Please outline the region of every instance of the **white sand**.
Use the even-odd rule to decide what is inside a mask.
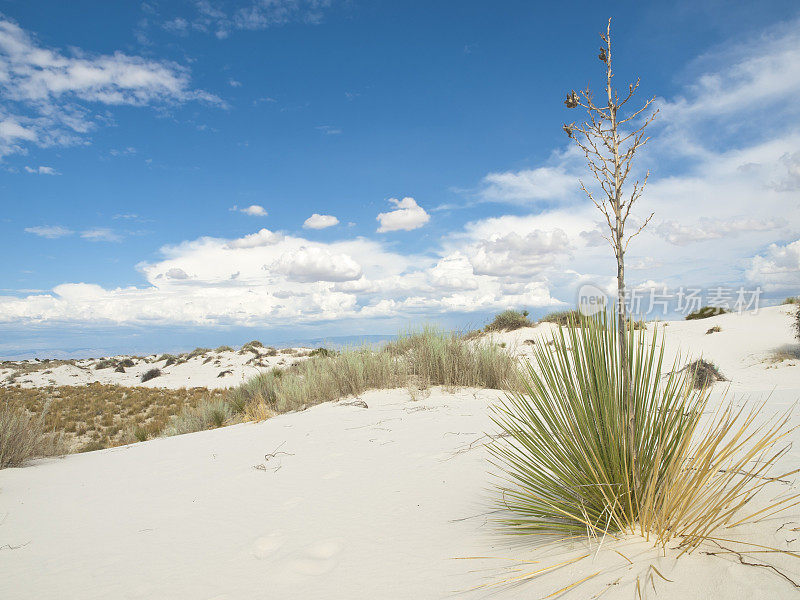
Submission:
[[[162,355],[153,355],[145,357],[117,356],[109,358],[118,361],[131,359],[136,364],[124,368],[124,373],[116,372],[114,367],[96,368],[100,361],[109,359],[84,359],[44,363],[33,360],[10,362],[0,365],[0,386],[19,385],[26,388],[69,385],[76,386],[96,383],[126,386],[158,387],[173,389],[199,387],[212,389],[233,387],[261,372],[272,368],[284,368],[306,358],[311,350],[307,348],[290,348],[277,350],[276,356],[270,356],[269,348],[254,348],[243,353],[236,351],[211,351],[176,364],[166,365],[167,360],[158,360]],[[157,368],[163,373],[158,377],[142,382],[141,377],[152,368]],[[12,380],[8,378],[16,373]]]
[[[672,583],[654,576],[643,597],[694,599],[796,598],[799,589],[768,568],[741,565],[734,555],[707,556],[699,552],[676,561],[671,550],[666,557],[636,538],[610,543],[553,547],[546,553],[497,536],[489,519],[490,478],[481,436],[492,428],[486,409],[501,392],[461,390],[454,394],[437,388],[428,397],[413,401],[405,389],[363,393],[367,408],[330,403],[270,420],[57,459],[42,460],[23,468],[0,470],[0,598],[155,598],[220,599],[541,598],[596,572],[602,573],[561,596],[567,598],[633,599],[637,575],[644,584],[651,563]],[[727,315],[694,322],[671,323],[666,329],[669,343],[716,361],[731,380],[730,394],[762,398],[772,392],[766,411],[781,411],[800,397],[799,361],[764,362],[772,348],[792,345],[786,308],[773,308],[756,315]],[[785,514],[751,527],[726,530],[722,536],[800,551],[800,511],[796,506]],[[511,576],[502,560],[452,560],[464,556],[494,556],[542,560],[523,568],[537,569],[588,553],[589,557],[518,587],[467,593],[469,587]],[[756,554],[749,561],[773,564],[800,583],[800,560],[772,554]],[[510,347],[524,348],[523,340],[538,338],[549,326],[497,335]],[[782,467],[800,466],[800,432],[794,432],[794,448],[782,459]],[[776,484],[773,493],[798,493],[796,481]],[[634,562],[633,566],[611,549],[618,549]],[[704,335],[716,323],[723,332]],[[716,397],[728,384],[716,384]]]

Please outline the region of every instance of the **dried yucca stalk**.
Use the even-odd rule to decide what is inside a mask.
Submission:
[[[503,434],[490,447],[495,463],[504,474],[499,505],[504,515],[499,520],[507,532],[556,536],[638,533],[662,546],[678,538],[685,551],[691,551],[721,528],[764,516],[796,503],[798,495],[772,501],[748,514],[747,507],[765,485],[778,478],[768,474],[785,450],[780,444],[789,433],[789,412],[758,425],[762,405],[738,409],[725,399],[712,415],[703,416],[708,404],[708,390],[692,390],[690,372],[674,369],[662,378],[664,351],[656,326],[651,337],[627,329],[627,359],[631,372],[632,408],[637,425],[634,438],[641,486],[635,486],[626,431],[631,416],[624,395],[624,382],[615,321],[602,313],[593,317],[580,317],[581,327],[562,328],[553,335],[552,344],[535,346],[533,365],[528,365],[522,392],[509,394],[495,409],[493,418]]]

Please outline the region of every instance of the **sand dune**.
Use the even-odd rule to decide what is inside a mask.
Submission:
[[[799,592],[792,582],[768,567],[742,565],[735,554],[695,554],[675,560],[676,552],[660,553],[638,537],[537,548],[499,536],[491,523],[491,476],[484,444],[494,430],[486,410],[502,393],[494,390],[434,390],[414,401],[406,390],[371,391],[360,396],[367,408],[336,401],[255,424],[246,424],[57,459],[40,460],[24,468],[0,470],[0,598],[230,598],[306,599],[401,598],[543,598],[599,572],[560,597],[570,598],[634,599],[636,577],[648,583],[645,597],[693,599],[791,598]],[[794,347],[786,307],[776,307],[753,314],[720,316],[696,322],[672,322],[665,326],[668,353],[688,352],[716,362],[731,382],[715,384],[714,402],[726,391],[735,397],[768,398],[767,413],[781,412],[800,398],[800,360],[773,361],[773,350]],[[800,510],[796,507],[756,525],[728,530],[721,537],[800,551]],[[519,586],[466,591],[473,587],[514,576],[520,560],[542,561],[521,567],[533,571],[584,556],[588,556]],[[551,325],[494,335],[513,352],[528,353],[531,339],[540,344]],[[800,559],[774,554],[755,554],[757,563],[773,565],[800,584]],[[781,467],[800,467],[800,431],[794,431],[794,447],[783,457]],[[774,484],[771,494],[798,493],[797,479]],[[720,333],[705,334],[714,324],[722,327]],[[474,556],[514,558],[458,560]],[[653,573],[651,564],[671,583]]]

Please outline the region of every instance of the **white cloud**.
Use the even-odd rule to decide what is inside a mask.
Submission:
[[[238,209],[235,205],[232,210],[237,210],[242,213],[251,216],[264,217],[268,216],[268,213],[264,207],[259,205],[251,205],[244,208]]]
[[[395,210],[385,213],[380,213],[375,220],[379,220],[380,226],[377,231],[380,233],[401,230],[412,230],[421,227],[429,221],[430,217],[426,211],[416,203],[413,197],[406,197],[401,200],[392,197],[388,201],[396,206]]]
[[[229,79],[229,81],[228,82],[231,87],[233,87],[237,88],[242,86],[242,84],[240,81],[233,79]]]
[[[485,201],[510,203],[515,204],[529,204],[536,201],[562,201],[566,198],[577,196],[578,187],[578,175],[566,171],[563,166],[553,167],[546,166],[533,169],[527,169],[514,172],[508,172],[490,173],[483,178],[479,198]],[[563,161],[566,157],[560,156],[558,160]]]
[[[322,229],[334,226],[339,224],[339,220],[335,216],[329,215],[322,215],[315,213],[312,216],[305,220],[303,227],[309,229]]]
[[[188,69],[175,63],[151,60],[118,52],[106,55],[92,55],[77,49],[71,49],[69,54],[42,46],[35,38],[12,21],[0,17],[0,124],[0,157],[25,150],[25,143],[44,147],[85,143],[85,135],[104,121],[108,121],[108,115],[96,115],[90,107],[97,104],[109,106],[124,105],[140,106],[177,104],[197,100],[223,105],[222,101],[212,94],[191,88]]]
[[[296,250],[288,252],[280,256],[268,269],[286,275],[288,280],[303,282],[316,282],[320,281],[331,282],[352,281],[360,278],[363,272],[361,266],[350,256],[346,254],[334,254],[325,247],[302,247]]]
[[[181,17],[171,19],[164,24],[165,29],[184,36],[189,30],[214,34],[217,38],[224,39],[236,30],[260,30],[292,23],[316,24],[322,21],[324,12],[331,4],[331,0],[251,0],[229,10],[219,3],[213,3],[209,0],[195,0],[196,13],[188,20]]]
[[[795,293],[800,285],[800,239],[785,245],[771,244],[764,253],[754,256],[747,271],[748,280],[763,286],[766,291],[785,291]]]
[[[687,223],[683,223],[673,220],[662,221],[655,230],[658,235],[675,245],[684,245],[694,242],[710,240],[733,236],[739,233],[750,232],[770,231],[779,227],[779,223],[773,219],[768,220],[743,217],[739,218],[715,219],[705,217],[699,220]]]
[[[43,166],[35,167],[25,166],[24,168],[26,172],[33,174],[52,175],[60,175],[60,173],[53,168],[48,166]]]
[[[89,241],[96,242],[118,242],[122,240],[122,236],[119,234],[108,228],[91,228],[93,229],[88,229],[81,232],[80,237]]]
[[[42,237],[53,239],[71,235],[75,232],[62,226],[35,226],[33,227],[24,228],[26,232]]]

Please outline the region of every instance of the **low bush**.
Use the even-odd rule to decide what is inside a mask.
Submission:
[[[67,448],[60,434],[49,432],[45,429],[45,415],[48,407],[39,415],[33,415],[22,407],[6,401],[0,401],[0,468],[15,467],[23,466],[28,460],[39,457],[61,455],[67,452]]]
[[[800,296],[794,296],[792,297],[787,297],[782,303],[782,305],[791,305],[800,304]]]
[[[694,320],[703,319],[731,312],[727,309],[722,307],[705,306],[685,316],[685,320]]]
[[[222,345],[213,350],[217,353],[226,352],[231,352],[235,350],[231,347],[226,345]]]
[[[307,355],[310,357],[318,356],[322,357],[326,357],[335,356],[337,353],[334,351],[324,347],[319,347],[313,350]]]
[[[120,366],[128,368],[135,366],[135,362],[130,358],[126,358],[119,362]]]
[[[121,373],[125,373],[125,369],[121,364],[114,369],[114,372]]]
[[[145,382],[161,376],[162,374],[161,370],[157,368],[152,368],[142,375],[141,382]]]
[[[99,370],[109,368],[115,367],[119,364],[115,360],[111,359],[102,359],[95,364],[95,370]]]
[[[257,340],[252,340],[242,346],[239,352],[240,354],[244,354],[250,352],[257,354],[261,354],[259,349],[263,348],[263,344]]]
[[[188,354],[186,358],[189,359],[207,354],[212,351],[208,348],[198,347],[193,350]]]
[[[485,331],[509,331],[532,326],[532,324],[528,318],[527,311],[521,312],[513,310],[506,310],[496,315],[493,321],[485,327]]]
[[[548,313],[539,320],[540,323],[553,323],[562,326],[571,326],[580,323],[580,312],[576,310],[567,310],[565,311],[556,311]]]
[[[798,306],[793,317],[793,326],[796,338],[800,341],[800,306]]]

